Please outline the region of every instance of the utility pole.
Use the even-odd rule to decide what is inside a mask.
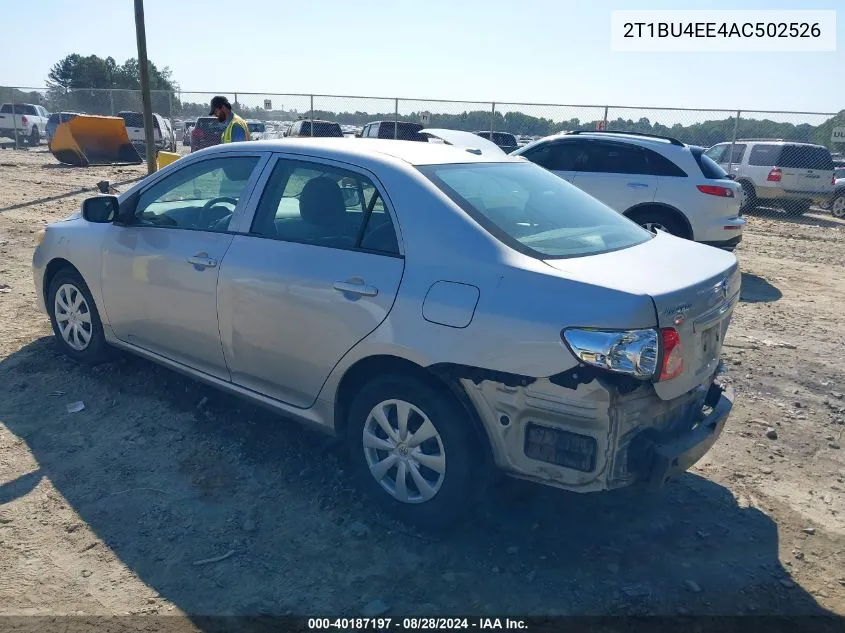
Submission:
[[[142,101],[145,136],[146,154],[148,173],[152,175],[156,170],[156,154],[151,97],[149,81],[149,74],[146,45],[145,26],[143,0],[134,0],[136,30]]]

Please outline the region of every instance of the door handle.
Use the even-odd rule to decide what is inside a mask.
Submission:
[[[634,182],[630,182],[626,185],[630,188],[647,188],[650,186],[649,185],[645,183]]]
[[[363,296],[376,296],[378,293],[378,289],[372,286],[368,285],[362,281],[358,283],[347,281],[337,281],[333,283],[333,288],[338,291],[345,293],[355,294]]]
[[[207,253],[200,253],[188,258],[187,261],[191,265],[202,268],[212,268],[217,266],[217,260],[208,257]]]

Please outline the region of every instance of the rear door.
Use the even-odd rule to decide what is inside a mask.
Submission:
[[[782,171],[782,188],[788,192],[805,192],[819,194],[831,192],[834,167],[829,150],[820,146],[796,144],[788,144],[783,146],[778,163]]]
[[[645,150],[638,145],[601,140],[585,139],[577,142],[584,144],[575,161],[575,176],[572,182],[579,188],[621,213],[637,205],[654,201],[658,184],[658,177],[652,174],[647,161]]]
[[[384,320],[392,306],[405,268],[391,210],[384,204],[383,190],[372,174],[347,165],[279,156],[266,172],[250,204],[255,209],[252,220],[234,238],[221,267],[218,300],[224,354],[234,383],[298,407],[311,407],[328,376],[340,359]],[[360,195],[343,196],[343,190]]]

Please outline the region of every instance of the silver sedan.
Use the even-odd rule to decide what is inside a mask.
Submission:
[[[104,195],[86,199],[80,212],[45,229],[33,257],[34,280],[41,306],[49,315],[59,347],[78,362],[95,363],[108,359],[115,348],[125,349],[345,438],[355,469],[374,500],[408,520],[439,527],[472,507],[494,467],[516,477],[586,493],[643,482],[658,486],[699,459],[717,439],[732,407],[732,395],[718,384],[719,354],[741,283],[734,255],[662,233],[650,233],[571,185],[523,159],[442,144],[370,139],[300,139],[220,145],[183,157],[117,197]]]

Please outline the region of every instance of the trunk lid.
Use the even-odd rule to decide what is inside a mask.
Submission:
[[[733,310],[739,297],[741,277],[735,256],[719,249],[691,242],[659,232],[655,238],[637,246],[599,255],[567,259],[550,259],[545,262],[572,280],[607,287],[633,294],[650,296],[654,304],[656,325],[661,328],[674,327],[679,333],[683,353],[684,371],[673,379],[654,383],[655,392],[664,400],[673,399],[709,381],[718,366],[720,352]]]

